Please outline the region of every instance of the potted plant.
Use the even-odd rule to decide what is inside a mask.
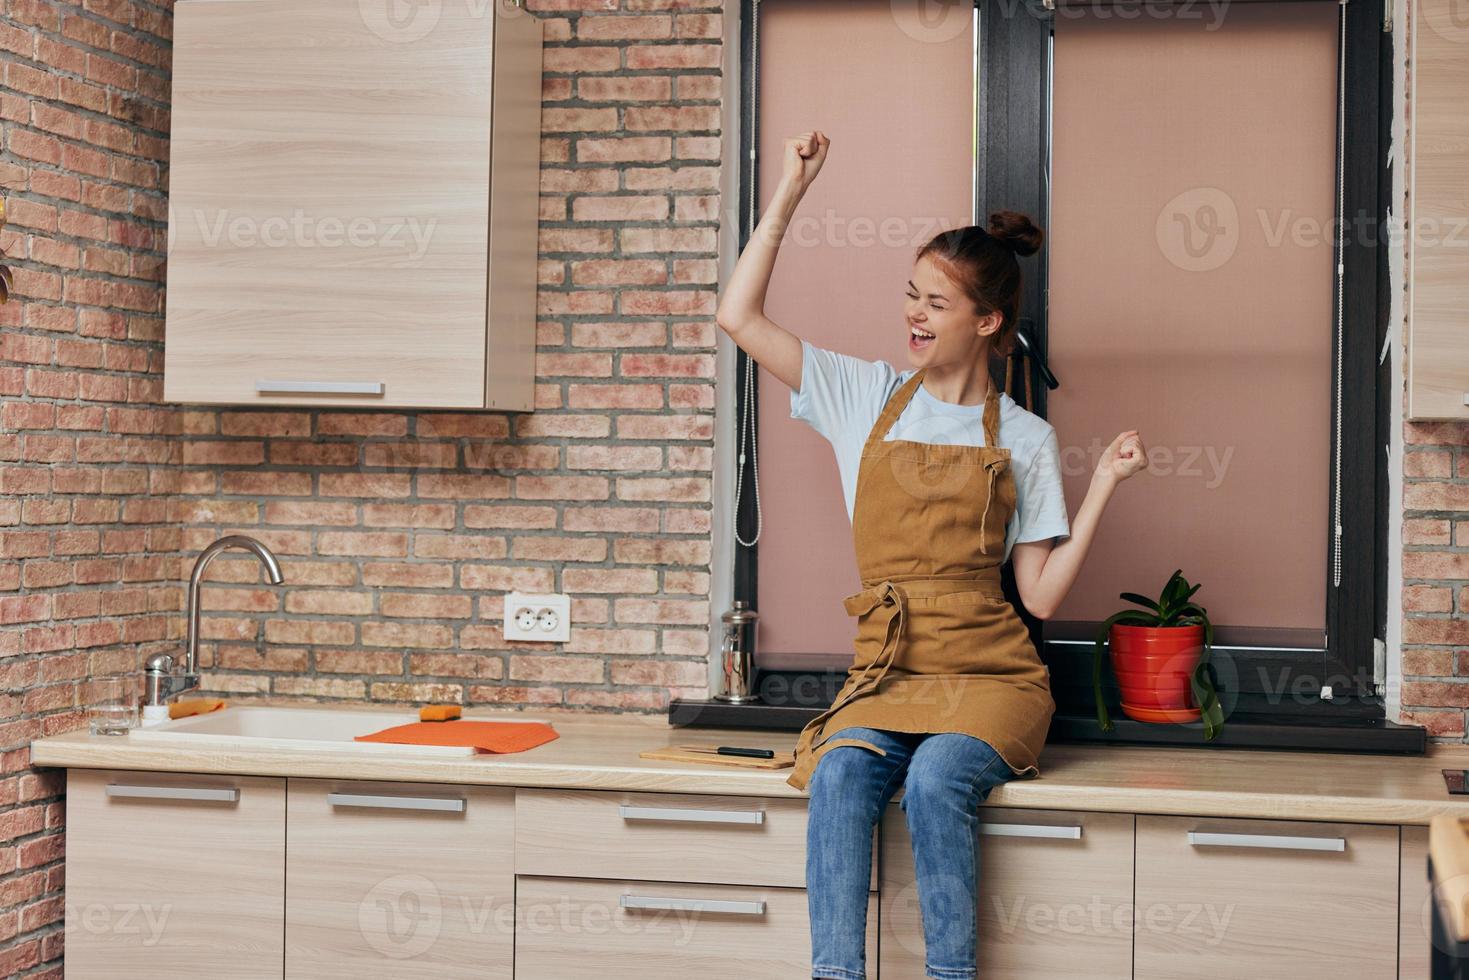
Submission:
[[[1101,624],[1096,637],[1093,670],[1094,693],[1098,722],[1103,731],[1113,730],[1100,683],[1104,646],[1110,642],[1112,666],[1122,692],[1122,711],[1136,720],[1158,722],[1202,720],[1206,740],[1214,740],[1223,725],[1223,714],[1210,674],[1209,657],[1212,646],[1212,626],[1206,609],[1191,599],[1201,585],[1190,585],[1179,569],[1173,573],[1156,601],[1135,593],[1123,592],[1119,597],[1144,608],[1120,610]]]

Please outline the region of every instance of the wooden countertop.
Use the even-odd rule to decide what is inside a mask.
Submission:
[[[1439,769],[1469,767],[1469,746],[1432,746],[1426,756],[1240,749],[1220,750],[1145,746],[1053,744],[1042,751],[1039,778],[1013,780],[994,789],[986,802],[992,806],[1426,825],[1440,813],[1469,817],[1469,796],[1449,796]],[[84,730],[33,741],[32,763],[43,766],[454,783],[778,797],[804,797],[785,782],[789,770],[760,771],[639,759],[639,751],[675,743],[748,745],[790,750],[797,734],[746,730],[673,728],[663,716],[594,714],[585,712],[502,712],[474,710],[465,717],[546,721],[558,730],[558,739],[519,753],[456,758],[369,756],[360,753],[254,749],[206,750],[135,743],[122,736],[92,736]]]

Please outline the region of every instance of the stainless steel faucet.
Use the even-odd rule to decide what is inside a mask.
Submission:
[[[225,550],[236,549],[248,551],[255,555],[265,569],[267,580],[274,585],[281,585],[284,580],[278,561],[272,552],[260,541],[246,535],[229,535],[217,539],[200,553],[192,569],[187,596],[187,623],[185,661],[182,671],[177,670],[175,659],[171,654],[161,653],[149,657],[145,664],[145,706],[159,706],[181,693],[198,688],[200,683],[197,648],[200,626],[199,592],[204,573],[215,557]]]

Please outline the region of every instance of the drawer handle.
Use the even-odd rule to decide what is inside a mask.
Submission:
[[[1190,845],[1224,846],[1329,851],[1345,851],[1345,838],[1336,838],[1208,832],[1189,831],[1186,836]]]
[[[764,811],[720,810],[654,807],[619,804],[619,815],[626,820],[678,821],[708,823],[763,824],[765,815]]]
[[[151,799],[235,803],[239,801],[239,789],[230,787],[155,786],[122,784],[107,784],[106,795],[113,798]]]
[[[620,896],[619,905],[625,909],[639,909],[730,913],[750,915],[763,915],[765,911],[765,901],[744,901],[697,899],[664,898],[624,895]]]
[[[1064,826],[999,823],[981,823],[981,833],[994,836],[1055,839],[1080,839],[1082,835],[1082,826]]]
[[[364,808],[395,809],[446,812],[464,812],[466,808],[466,800],[458,798],[411,797],[330,792],[326,795],[328,803],[333,806]]]
[[[380,396],[384,394],[384,384],[380,382],[361,381],[353,382],[340,382],[285,380],[257,380],[255,387],[258,394],[340,394]]]

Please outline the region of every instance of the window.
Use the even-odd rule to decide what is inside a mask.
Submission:
[[[1214,658],[1235,720],[1382,719],[1375,639],[1385,635],[1386,360],[1379,361],[1386,323],[1385,164],[1390,36],[1381,30],[1381,1],[1242,3],[1218,9],[1189,3],[1040,9],[980,0],[969,36],[937,15],[905,29],[899,5],[761,0],[758,31],[746,30],[747,78],[758,74],[760,172],[742,207],[778,178],[780,140],[815,125],[833,136],[832,157],[797,216],[797,226],[860,205],[873,224],[897,216],[900,229],[939,214],[959,225],[1000,206],[1030,212],[1051,235],[1046,249],[1026,266],[1025,318],[1063,387],[1048,393],[1031,364],[1034,409],[1058,427],[1073,516],[1085,490],[1092,442],[1135,424],[1155,451],[1153,475],[1132,481],[1115,497],[1082,578],[1058,616],[1035,629],[1061,713],[1089,718],[1092,624],[1123,605],[1118,591],[1155,592],[1175,566],[1205,586],[1199,594],[1221,627]],[[764,669],[846,669],[854,629],[837,600],[858,587],[831,449],[789,414],[789,390],[767,377],[757,396],[764,532],[752,548],[737,548],[736,593],[761,611],[758,654]],[[771,289],[770,315],[813,343],[903,367],[899,289],[919,238],[840,253],[829,228],[801,245],[788,235]],[[1222,261],[1197,239],[1170,257],[1169,222],[1195,222],[1192,231],[1215,236],[1234,209],[1233,251]],[[753,494],[740,498],[740,536],[749,541],[756,524]],[[1335,273],[1338,169],[1343,224],[1341,298]],[[954,170],[972,167],[972,184],[958,189]]]

